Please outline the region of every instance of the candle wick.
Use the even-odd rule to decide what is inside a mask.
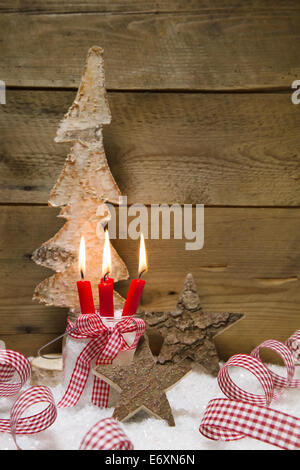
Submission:
[[[145,269],[143,270],[139,273],[138,279],[139,278],[140,280],[143,274],[146,270]]]
[[[84,278],[84,274],[82,270],[80,270],[81,279],[83,280]]]
[[[108,270],[107,274],[106,272],[103,278],[104,282],[105,282],[107,277],[108,277],[110,273]]]

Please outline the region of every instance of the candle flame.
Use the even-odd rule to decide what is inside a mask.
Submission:
[[[111,252],[110,247],[109,234],[107,228],[105,231],[105,238],[103,254],[102,269],[102,276],[104,277],[106,273],[107,274],[111,272]]]
[[[142,232],[140,238],[140,243],[139,262],[139,272],[138,270],[139,276],[143,273],[143,272],[148,270],[147,255],[146,256],[145,242],[144,237]]]
[[[79,270],[82,278],[84,278],[85,272],[86,257],[85,254],[85,241],[84,236],[81,236],[79,251]]]

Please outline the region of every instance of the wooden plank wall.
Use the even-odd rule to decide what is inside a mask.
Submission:
[[[299,243],[300,233],[299,142],[300,108],[291,103],[291,83],[300,77],[300,5],[295,1],[265,0],[193,0],[186,2],[175,0],[138,1],[134,0],[47,0],[0,0],[0,40],[1,48],[0,79],[5,81],[7,88],[6,105],[0,105],[0,221],[0,335],[10,348],[16,348],[26,354],[34,354],[39,346],[64,329],[66,311],[47,307],[30,301],[35,284],[52,273],[29,260],[32,251],[54,234],[63,222],[56,218],[57,211],[47,207],[48,194],[61,169],[70,145],[55,144],[53,140],[58,123],[74,99],[88,48],[94,44],[105,48],[106,78],[113,121],[104,131],[105,146],[110,166],[123,194],[128,195],[128,203],[205,203],[205,243],[202,251],[185,251],[184,240],[148,240],[151,268],[147,276],[147,286],[143,300],[143,308],[168,309],[174,307],[186,273],[190,271],[196,277],[205,310],[243,312],[248,316],[215,340],[222,359],[236,352],[248,352],[263,339],[271,337],[284,340],[299,327],[300,290],[299,285],[300,264]],[[117,240],[114,244],[132,274],[136,273],[137,243],[129,240]],[[126,294],[128,281],[117,284],[121,293]]]

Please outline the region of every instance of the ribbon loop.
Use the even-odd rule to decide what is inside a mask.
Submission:
[[[251,356],[243,354],[232,356],[222,368],[218,375],[218,383],[222,391],[229,399],[214,399],[209,402],[199,428],[200,433],[209,439],[218,440],[236,440],[248,436],[274,445],[284,449],[300,449],[300,419],[269,408],[272,399],[278,398],[286,388],[293,388],[300,387],[300,380],[293,379],[296,363],[300,349],[300,329],[294,335],[287,340],[285,344],[275,340],[268,340],[263,342],[252,351]],[[256,395],[243,390],[234,383],[229,375],[228,368],[232,366],[239,366],[249,371],[258,379],[264,390],[265,395]],[[287,377],[282,377],[268,369],[259,357],[261,348],[268,348],[278,353],[283,360],[287,371]]]
[[[76,320],[76,325],[78,333],[82,337],[86,336],[87,337],[95,337],[103,333],[108,330],[101,318],[100,314],[94,313],[96,314],[83,314],[79,316]]]
[[[46,429],[52,425],[56,419],[57,415],[57,411],[52,393],[48,387],[42,386],[37,386],[29,389],[22,393],[20,397],[16,401],[11,411],[10,424],[10,430],[17,448],[20,449],[15,438],[17,434],[32,434],[40,432]],[[46,403],[47,407],[42,411],[37,414],[27,417],[22,418],[22,416],[32,405]]]
[[[300,365],[300,330],[298,330],[289,338],[288,339],[285,344],[288,347],[292,354],[295,365]]]
[[[106,418],[101,420],[92,427],[89,431],[84,437],[81,443],[79,450],[133,450],[134,448],[132,443],[122,429],[119,423],[115,419],[111,418]]]
[[[49,427],[56,420],[56,409],[53,397],[51,391],[46,387],[32,387],[22,393],[16,401],[11,412],[10,419],[0,418],[0,432],[10,432],[13,436],[17,448],[20,449],[15,438],[17,434],[30,434],[39,432]],[[18,352],[10,350],[0,350],[0,396],[10,397],[17,394],[25,384],[31,375],[31,366],[29,361],[25,356]],[[22,418],[22,416],[27,409],[38,403],[47,403],[48,405],[43,411],[32,416]],[[10,383],[14,378],[16,374],[20,380],[15,383]]]
[[[12,408],[9,419],[0,418],[0,432],[7,432],[11,433],[18,451],[21,449],[17,442],[17,435],[26,435],[38,433],[47,429],[53,424],[57,416],[57,410],[52,393],[48,387],[42,386],[36,386],[28,389],[21,394],[15,402]],[[116,421],[110,417],[99,422],[88,431],[81,444],[80,450],[106,450],[133,449],[133,445]],[[30,377],[31,373],[31,367],[27,358],[21,354],[17,352],[9,350],[2,350],[0,356],[0,384],[1,396],[11,396],[18,393],[20,389]],[[44,409],[37,413],[27,416],[23,416],[33,405],[44,405]],[[9,380],[12,380],[16,373],[19,377],[20,381],[16,384],[8,384]]]
[[[12,396],[19,392],[31,375],[31,365],[29,361],[23,354],[8,349],[0,350],[0,396],[7,397]],[[14,383],[10,383],[10,381],[16,374],[20,381]]]
[[[267,368],[259,360],[243,354],[239,354],[231,357],[219,372],[218,377],[218,383],[222,391],[229,399],[238,400],[254,404],[269,405],[273,396],[273,384],[271,375]],[[258,380],[263,388],[265,394],[261,395],[253,394],[246,391],[237,386],[232,380],[227,369],[232,366],[244,368],[253,374]]]
[[[275,351],[282,359],[285,365],[287,372],[287,378],[280,376],[272,371],[268,369],[272,377],[274,388],[280,389],[274,395],[274,399],[281,395],[285,388],[297,388],[300,384],[300,380],[292,380],[295,372],[295,366],[292,354],[288,347],[282,343],[278,341],[274,340],[267,340],[258,346],[251,352],[251,356],[256,358],[262,362],[260,355],[260,349],[266,348]]]

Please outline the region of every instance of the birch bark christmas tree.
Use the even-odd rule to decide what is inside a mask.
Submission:
[[[36,263],[54,270],[56,274],[44,280],[36,287],[33,298],[47,305],[75,308],[79,306],[76,282],[80,277],[78,267],[78,250],[81,236],[84,236],[86,244],[86,276],[91,282],[96,306],[98,302],[98,292],[97,285],[100,279],[104,242],[104,227],[110,216],[106,202],[119,203],[120,191],[109,169],[104,150],[102,136],[102,125],[110,123],[111,119],[104,82],[103,51],[100,47],[92,47],[88,53],[86,65],[75,100],[59,126],[55,140],[57,142],[74,142],[58,180],[50,193],[49,206],[62,208],[58,216],[67,220],[64,226],[49,240],[33,253],[33,259]],[[116,281],[128,278],[127,268],[112,246],[112,270],[111,275]],[[124,300],[115,292],[114,297],[115,307],[120,307]]]

